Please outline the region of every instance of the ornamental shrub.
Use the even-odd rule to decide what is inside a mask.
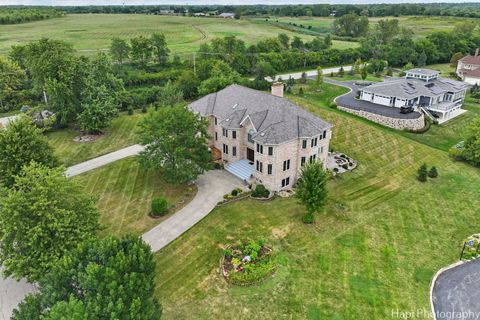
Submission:
[[[134,113],[134,111],[133,107],[129,106],[127,110],[128,115],[133,115]]]
[[[252,197],[257,198],[268,198],[268,197],[270,194],[270,192],[266,189],[264,185],[260,184],[258,185],[257,185],[255,189],[252,193]]]
[[[151,204],[152,210],[152,215],[155,216],[162,216],[166,214],[168,210],[168,203],[166,199],[162,197],[158,197],[160,198],[155,198],[152,202],[152,206]]]
[[[314,223],[314,214],[310,212],[308,212],[302,217],[302,221],[306,224],[310,224]]]
[[[428,175],[430,178],[434,178],[438,177],[438,172],[435,166],[434,166],[429,170]]]

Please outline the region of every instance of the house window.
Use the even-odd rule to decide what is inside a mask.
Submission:
[[[301,157],[301,166],[304,166],[306,161],[306,157],[302,156],[304,157]]]
[[[285,160],[283,163],[283,171],[289,170],[290,168],[290,158],[289,160]]]
[[[224,137],[228,137],[228,130],[223,128],[222,131]]]
[[[219,133],[215,132],[215,140],[218,140],[218,134]]]
[[[259,172],[263,172],[263,163],[258,161],[257,159],[256,164],[256,170]]]
[[[318,138],[315,138],[311,140],[311,147],[313,147],[317,146],[318,140]]]
[[[217,125],[217,118],[215,116],[214,121],[215,125]]]
[[[234,147],[232,147],[232,154],[235,158],[237,155],[237,149],[234,145]]]
[[[254,143],[253,138],[254,131],[253,130],[249,130],[248,135],[248,142],[253,143]]]
[[[273,166],[272,164],[268,164],[267,167],[267,172],[270,176],[271,175],[273,170]]]
[[[282,179],[281,186],[282,188],[288,186],[290,183],[289,176],[288,178]]]
[[[228,145],[224,144],[223,145],[223,152],[224,154],[228,154]]]
[[[305,149],[307,148],[307,140],[303,140],[302,143],[302,148]]]
[[[323,136],[322,134],[321,139],[325,139],[327,135],[327,131],[325,129],[323,132]]]
[[[320,153],[323,153],[324,152],[324,148],[323,145],[320,149]]]
[[[312,155],[310,157],[310,163],[311,163],[315,162],[316,158],[316,154]]]
[[[268,147],[268,155],[271,156],[273,155],[273,147]]]
[[[236,136],[236,131],[232,131],[232,138],[235,139],[236,139],[237,135]]]
[[[263,145],[257,144],[257,152],[261,154],[263,154]]]

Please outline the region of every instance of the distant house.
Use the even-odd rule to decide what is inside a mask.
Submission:
[[[205,13],[201,12],[197,13],[193,13],[195,14],[192,16],[197,17],[204,17],[207,15]]]
[[[175,13],[175,11],[174,10],[170,10],[164,9],[165,10],[160,10],[160,15],[174,15]]]
[[[235,14],[233,13],[222,13],[217,16],[220,18],[229,19],[233,19],[235,18]]]
[[[440,78],[438,71],[426,69],[412,69],[407,71],[405,78],[401,78],[370,85],[360,90],[359,95],[360,100],[368,101],[374,104],[401,109],[409,109],[419,111],[427,110],[437,118],[439,122],[444,122],[453,118],[463,113],[462,106],[469,85],[465,83],[445,78]]]
[[[480,60],[479,49],[477,49],[474,56],[470,55],[464,57],[458,61],[456,73],[462,80],[468,83],[473,85],[475,84],[480,85]]]
[[[213,154],[218,156],[225,165],[225,169],[245,181],[255,184],[262,184],[271,191],[276,191],[292,188],[298,179],[301,168],[307,163],[320,161],[325,164],[327,158],[332,131],[332,125],[291,102],[283,97],[284,83],[274,83],[272,87],[272,94],[266,93],[234,84],[224,89],[206,96],[190,104],[189,109],[208,120],[210,140],[209,144]]]

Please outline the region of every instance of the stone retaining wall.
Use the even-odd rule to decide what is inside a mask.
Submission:
[[[388,127],[399,130],[409,129],[410,130],[419,130],[423,128],[425,124],[424,117],[423,113],[418,119],[405,119],[393,118],[372,113],[360,110],[354,110],[346,107],[338,106],[339,109],[349,113],[351,113]]]

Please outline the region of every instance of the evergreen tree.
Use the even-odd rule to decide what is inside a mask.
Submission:
[[[429,170],[428,175],[430,178],[434,178],[438,177],[438,172],[435,166],[431,166],[433,167]]]
[[[426,182],[427,180],[427,175],[428,171],[427,166],[428,165],[424,164],[419,168],[418,173],[417,179],[421,182]]]
[[[307,212],[303,220],[307,223],[313,223],[313,214],[321,211],[325,206],[328,194],[326,186],[327,182],[327,174],[323,168],[322,162],[313,162],[302,167],[297,185],[296,196],[301,204],[305,205]]]

